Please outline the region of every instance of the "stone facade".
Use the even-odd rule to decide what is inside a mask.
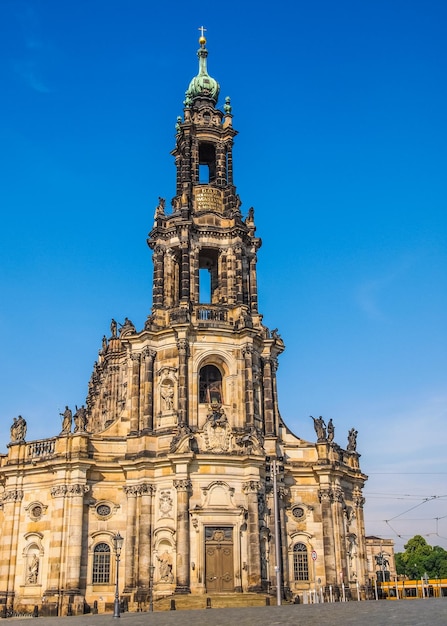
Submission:
[[[244,218],[233,180],[233,118],[228,97],[222,111],[217,108],[218,84],[207,74],[205,39],[200,38],[199,71],[187,92],[183,118],[178,118],[175,149],[176,193],[169,210],[161,197],[148,238],[153,260],[153,307],[143,329],[139,330],[127,318],[121,326],[112,320],[109,337],[104,337],[89,384],[86,406],[76,410],[73,418],[68,406],[63,415],[62,433],[50,439],[28,443],[16,419],[7,454],[1,457],[0,599],[18,609],[39,606],[43,612],[57,609],[60,614],[81,613],[88,604],[103,612],[113,605],[116,571],[113,538],[118,530],[124,539],[120,568],[120,595],[133,608],[146,607],[152,582],[155,597],[176,593],[250,592],[275,591],[278,573],[284,593],[301,594],[315,588],[364,585],[367,571],[362,489],[367,478],[361,471],[353,432],[346,450],[335,443],[332,422],[326,426],[320,417],[315,422],[318,443],[307,442],[291,433],[279,415],[276,378],[279,357],[285,346],[278,332],[264,326],[258,308],[256,265],[261,242],[257,235],[252,207]]]

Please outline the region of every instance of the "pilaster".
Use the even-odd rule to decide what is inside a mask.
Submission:
[[[262,587],[261,574],[261,554],[260,545],[259,522],[258,494],[260,490],[261,486],[258,481],[252,480],[243,485],[243,490],[246,496],[248,514],[247,519],[248,569],[248,592],[255,592],[261,591]]]
[[[174,486],[177,491],[177,530],[176,534],[177,538],[176,555],[176,593],[190,593],[190,582],[189,577],[190,555],[189,526],[189,499],[192,488],[192,482],[188,479],[174,480]]]

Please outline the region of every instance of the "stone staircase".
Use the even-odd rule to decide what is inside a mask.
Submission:
[[[154,601],[154,611],[171,611],[173,602],[176,610],[188,610],[212,608],[230,608],[261,606],[265,606],[269,604],[275,604],[275,598],[267,594],[257,593],[235,593],[231,594],[215,594],[197,595],[183,594],[167,596]]]

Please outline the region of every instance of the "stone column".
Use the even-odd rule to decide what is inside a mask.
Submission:
[[[355,512],[357,529],[358,547],[358,567],[362,571],[358,572],[359,584],[366,584],[366,557],[365,530],[364,513],[363,508],[365,501],[360,487],[354,487],[353,494],[353,502],[355,506]]]
[[[235,253],[235,276],[236,298],[236,304],[243,304],[243,293],[244,289],[243,282],[242,259],[242,249],[241,245],[236,245],[234,249]]]
[[[179,367],[178,390],[178,417],[179,423],[188,424],[188,359],[189,345],[187,339],[179,339],[177,342],[179,357]]]
[[[110,365],[111,387],[110,405],[109,418],[111,417],[114,422],[119,416],[120,412],[120,386],[119,382],[120,372],[120,365]]]
[[[139,386],[140,380],[140,366],[141,354],[131,354],[131,361],[132,367],[130,392],[131,400],[130,430],[130,434],[137,434],[139,430],[139,416],[140,390]]]
[[[51,522],[51,532],[49,537],[48,556],[48,567],[47,588],[44,595],[55,595],[63,585],[61,578],[65,560],[63,553],[64,549],[64,529],[65,507],[67,492],[67,485],[58,485],[51,488],[51,495],[53,499],[52,505]]]
[[[226,184],[226,160],[225,145],[221,141],[217,143],[216,150],[216,183],[218,186],[222,186]]]
[[[165,254],[164,273],[164,303],[166,307],[170,308],[176,305],[176,300],[174,290],[175,281],[174,258],[174,253],[172,249],[168,249]]]
[[[152,548],[152,503],[153,495],[156,490],[155,486],[151,484],[145,483],[140,485],[141,501],[138,530],[139,534],[139,546],[138,575],[137,586],[140,588],[149,589],[149,582]]]
[[[14,583],[16,575],[19,517],[20,519],[20,509],[23,496],[23,492],[21,489],[11,488],[2,493],[1,500],[3,508],[2,541],[0,563],[0,588],[6,592],[6,604],[12,607],[15,587]]]
[[[232,141],[231,143],[227,143],[227,180],[229,185],[233,185],[233,169],[232,148]]]
[[[332,488],[332,504],[334,536],[335,551],[336,557],[336,572],[343,572],[343,581],[345,584],[349,584],[349,576],[347,560],[347,541],[344,516],[343,512],[344,506],[344,496],[343,491],[340,486],[337,485]]]
[[[80,585],[81,563],[83,539],[83,522],[84,494],[89,491],[89,486],[84,483],[67,485],[68,507],[69,511],[67,517],[69,520],[67,550],[67,556],[66,560],[67,566],[66,583],[65,588],[79,595],[80,592]]]
[[[268,508],[268,520],[267,525],[270,533],[269,536],[268,552],[269,554],[268,577],[270,581],[271,587],[276,589],[277,581],[275,567],[277,566],[276,557],[276,536],[278,529],[275,520],[275,503],[273,486],[272,482],[265,485],[265,494],[266,504]],[[280,544],[281,542],[281,536],[280,539]]]
[[[187,241],[182,241],[180,245],[181,251],[181,276],[180,295],[181,301],[185,302],[189,302],[190,292],[190,274],[189,251],[189,246]]]
[[[199,262],[199,258],[200,246],[195,242],[191,247],[191,273],[190,296],[190,301],[194,303],[200,303],[200,281]]]
[[[147,347],[143,350],[144,368],[144,376],[142,388],[142,394],[143,398],[142,403],[143,411],[141,423],[141,429],[144,430],[146,429],[153,430],[153,369],[156,352]]]
[[[135,576],[137,561],[137,556],[135,551],[136,537],[136,512],[137,496],[140,490],[139,486],[125,486],[124,490],[127,496],[127,511],[126,534],[124,543],[125,551],[125,563],[124,592],[132,592],[135,588]]]
[[[274,412],[273,399],[272,376],[272,365],[270,357],[266,357],[262,359],[263,365],[263,377],[262,381],[263,387],[263,397],[264,401],[263,412],[265,431],[266,435],[275,435],[274,424]]]
[[[190,479],[174,480],[174,486],[177,491],[177,523],[176,536],[177,540],[176,551],[176,584],[175,593],[190,593],[189,569],[190,565],[189,517],[189,498],[192,487]]]
[[[233,305],[236,303],[236,287],[235,282],[236,278],[235,271],[235,259],[234,250],[230,248],[227,251],[226,263],[227,269],[227,300],[228,304]]]
[[[248,543],[247,547],[248,555],[248,592],[260,592],[262,588],[261,575],[261,558],[260,545],[259,522],[258,495],[261,486],[259,482],[255,481],[249,481],[243,485],[243,490],[246,495],[247,501],[248,516],[247,523],[247,539]]]
[[[219,265],[220,287],[220,298],[221,302],[228,303],[228,291],[227,268],[227,249],[219,249]]]
[[[153,275],[153,308],[161,308],[163,305],[164,279],[163,262],[164,251],[161,246],[157,245],[154,250],[153,255],[154,272]]]
[[[176,196],[180,196],[182,192],[182,187],[181,166],[182,162],[181,155],[177,154],[175,158],[176,176]]]
[[[318,495],[321,504],[322,528],[325,572],[326,574],[326,584],[339,585],[339,581],[337,575],[334,539],[334,532],[331,507],[333,497],[331,489],[327,486],[323,486],[319,491]]]
[[[282,567],[281,566],[283,589],[290,589],[289,578],[288,553],[287,538],[287,527],[285,511],[286,501],[289,494],[287,488],[283,486],[278,486],[278,502],[280,526],[281,532],[280,543],[281,547]]]
[[[252,312],[257,312],[258,308],[257,280],[256,268],[257,258],[254,254],[250,259],[250,270],[249,274],[250,278],[250,306]]]
[[[274,416],[274,435],[279,435],[279,412],[278,401],[277,384],[276,373],[278,366],[278,362],[276,358],[272,358],[271,361],[272,383],[273,404]]]
[[[198,141],[195,136],[190,142],[190,157],[188,161],[191,165],[189,169],[189,175],[184,179],[188,181],[192,180],[192,184],[199,183],[199,145]],[[187,153],[185,151],[185,158]]]
[[[243,349],[244,361],[245,371],[244,369],[245,391],[245,403],[246,419],[245,421],[247,426],[252,426],[254,422],[253,386],[253,346],[250,344],[246,344]]]

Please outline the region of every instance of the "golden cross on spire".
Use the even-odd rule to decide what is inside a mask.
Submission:
[[[197,29],[201,31],[201,38],[204,38],[204,31],[205,33],[207,29],[204,27],[202,26]]]

